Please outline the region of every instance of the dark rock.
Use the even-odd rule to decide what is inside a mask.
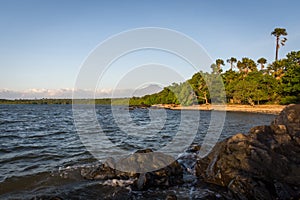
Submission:
[[[248,134],[238,134],[228,139],[217,144],[209,155],[202,159],[197,161],[196,168],[196,175],[200,178],[207,182],[226,187],[234,199],[291,199],[300,197],[300,139],[300,105],[291,105],[286,107],[276,119],[272,122],[270,126],[261,126],[252,128]]]
[[[153,187],[167,187],[177,185],[183,183],[183,170],[181,166],[178,162],[163,154],[154,152],[150,149],[143,150],[139,150],[135,153],[128,157],[123,159],[116,163],[111,160],[108,162],[99,166],[96,168],[88,172],[82,173],[83,177],[87,179],[96,179],[105,180],[109,179],[134,180],[132,184],[132,188],[138,190],[142,190]],[[125,171],[117,170],[124,166]],[[163,168],[159,168],[159,166],[164,166]],[[150,169],[158,169],[152,171]],[[142,170],[142,172],[136,171],[138,170]],[[147,154],[147,157],[142,155]],[[131,169],[132,166],[132,171],[128,171]]]
[[[274,127],[276,130],[276,126],[281,125],[285,125],[288,131],[288,134],[291,136],[295,136],[299,137],[300,135],[300,104],[296,104],[298,105],[290,105],[286,107],[276,119],[272,122],[271,127]]]
[[[187,152],[193,152],[191,153],[198,152],[199,152],[201,148],[202,147],[196,144],[192,144],[187,150]]]
[[[127,108],[130,110],[139,109],[147,109],[151,107],[151,106],[146,104],[142,104],[140,105],[131,105]]]
[[[168,194],[170,195],[167,195],[165,200],[177,200],[177,196],[173,194]]]

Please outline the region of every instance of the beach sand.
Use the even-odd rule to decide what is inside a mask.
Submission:
[[[156,108],[161,108],[175,110],[218,110],[222,111],[239,112],[244,112],[261,113],[274,114],[278,114],[286,107],[283,105],[256,105],[252,106],[248,105],[234,105],[230,104],[218,105],[211,105],[213,104],[205,105],[206,104],[201,105],[183,106],[179,105],[167,104],[158,104],[151,107]]]

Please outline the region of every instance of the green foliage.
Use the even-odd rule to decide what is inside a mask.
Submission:
[[[192,78],[193,79],[188,80],[188,82],[191,86],[193,90],[195,93],[197,100],[198,103],[202,103],[208,104],[209,102],[209,94],[208,87],[206,79],[207,75],[208,76],[210,75],[207,73],[199,72],[195,74],[194,74]]]
[[[11,100],[1,99],[0,102],[0,104],[41,104],[39,105],[46,104],[72,104],[72,99],[23,99]]]
[[[238,60],[234,57],[229,58],[231,59],[227,59],[227,63],[230,63],[230,68],[232,71],[234,67],[234,63],[238,62],[236,61]]]
[[[257,63],[261,65],[261,70],[265,69],[264,68],[264,64],[268,63],[266,62],[268,61],[264,58],[262,57],[258,59],[257,62]]]
[[[293,52],[289,53],[283,63],[285,64],[284,69],[284,74],[282,77],[282,83],[283,87],[281,92],[284,97],[281,102],[282,104],[295,103],[299,103],[300,101],[300,51],[296,52]]]
[[[226,65],[224,64],[224,60],[220,59],[217,59],[215,63],[217,67],[217,73],[221,73],[223,70],[221,69],[221,65],[222,66]]]
[[[241,73],[243,73],[247,74],[252,71],[256,71],[257,69],[256,63],[251,59],[246,57],[241,59],[243,60],[242,61],[238,61],[237,66],[237,67]]]
[[[285,62],[288,60],[284,59],[281,59],[283,60],[277,60],[270,64],[267,68],[268,73],[272,75],[272,76],[278,80],[279,80],[283,77],[285,68],[287,63]]]
[[[274,35],[275,37],[286,36],[287,34],[286,29],[282,28],[276,28],[272,31],[271,35]]]
[[[284,105],[291,104],[299,103],[299,97],[295,96],[286,96],[282,98],[280,103]]]
[[[147,95],[143,97],[134,99],[135,103],[139,103],[142,102],[149,105],[156,104],[178,104],[185,105],[202,104],[214,102],[223,103],[225,100],[227,103],[244,104],[248,104],[252,105],[259,104],[263,104],[294,103],[299,102],[300,98],[300,52],[292,52],[288,54],[286,59],[276,61],[269,65],[267,70],[262,70],[258,71],[256,64],[252,59],[246,57],[236,63],[240,71],[235,71],[231,69],[221,74],[218,67],[218,64],[222,65],[221,59],[218,59],[215,64],[211,64],[212,73],[202,72],[195,73],[192,78],[183,83],[178,84],[174,83],[160,92],[152,95]],[[257,60],[259,64],[265,64],[267,59],[261,58]],[[221,89],[225,86],[226,95]],[[227,62],[231,64],[230,59]]]

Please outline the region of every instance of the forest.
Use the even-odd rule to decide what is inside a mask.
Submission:
[[[275,28],[270,34],[275,37],[275,60],[267,65],[267,60],[263,57],[259,58],[256,62],[252,59],[247,57],[237,60],[234,56],[225,60],[230,66],[229,70],[223,72],[222,68],[226,65],[223,59],[217,59],[211,66],[211,72],[198,72],[193,75],[191,79],[179,84],[175,83],[165,88],[159,93],[144,96],[140,98],[134,97],[130,99],[130,105],[137,105],[170,104],[189,106],[187,105],[217,103],[242,104],[254,105],[265,104],[287,104],[300,102],[300,51],[293,51],[287,54],[285,58],[278,59],[279,49],[285,45],[288,33],[285,28]]]
[[[224,72],[222,68],[225,64],[224,60],[218,58],[215,63],[211,65],[211,72],[199,72],[194,74],[192,78],[182,83],[176,83],[164,88],[161,92],[154,94],[141,97],[134,97],[130,99],[130,105],[172,104],[190,105],[197,104],[209,104],[215,97],[210,94],[210,87],[220,88],[224,87],[225,91],[219,93],[221,103],[242,104],[256,105],[263,104],[287,104],[300,102],[300,51],[292,51],[286,55],[286,57],[268,64],[266,58],[259,58],[256,62],[249,58],[245,57],[240,60],[232,57],[225,61],[230,65],[230,69]],[[218,81],[213,82],[218,77],[222,78],[222,82]]]

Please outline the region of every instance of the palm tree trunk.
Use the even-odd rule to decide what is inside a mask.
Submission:
[[[278,56],[279,44],[279,37],[280,36],[276,37],[276,53],[275,60],[277,61],[278,60]]]

